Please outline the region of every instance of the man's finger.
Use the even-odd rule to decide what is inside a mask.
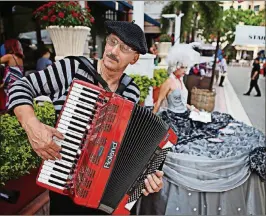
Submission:
[[[43,160],[49,160],[47,159],[54,160],[54,157],[45,151],[40,151],[40,154]]]
[[[159,178],[154,174],[152,174],[152,177],[154,181],[158,187],[158,191],[155,192],[157,192],[161,189],[163,184],[162,179],[163,178]]]
[[[52,128],[52,131],[53,135],[60,139],[64,139],[64,138],[63,134],[58,131],[54,128]]]
[[[52,149],[53,148],[48,148],[46,151],[52,156],[54,157],[53,160],[57,159],[61,159],[61,156],[59,152]]]
[[[165,172],[157,170],[156,172],[156,176],[159,178],[163,177],[164,173]]]
[[[148,196],[150,194],[144,189],[143,188],[142,193],[145,195],[143,196]]]
[[[150,183],[151,182],[147,179],[146,178],[144,182],[145,182],[146,189],[148,192],[149,193],[154,193],[154,191],[151,186]]]
[[[58,152],[62,149],[61,146],[57,145],[52,139],[49,144],[49,147],[53,149],[54,151]]]
[[[147,176],[150,186],[151,184],[151,187],[154,192],[158,192],[160,189],[158,185],[156,183],[151,175],[149,175]]]

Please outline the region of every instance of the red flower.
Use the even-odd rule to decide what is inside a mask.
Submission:
[[[51,23],[52,22],[56,22],[55,21],[57,17],[54,15],[50,18]]]
[[[52,1],[48,3],[50,7],[51,6],[52,6],[56,4],[56,2],[54,1]]]
[[[90,14],[91,10],[88,6],[87,10]]]
[[[91,17],[90,20],[91,23],[94,23],[95,21],[94,17]]]
[[[48,20],[48,16],[44,16],[43,15],[42,20],[47,21]]]
[[[60,18],[64,18],[65,14],[63,12],[59,12],[58,15]]]
[[[48,12],[48,16],[50,16],[54,14],[55,12],[55,10],[51,10]]]
[[[74,12],[72,12],[72,17],[76,18],[77,17],[79,16],[78,13]]]

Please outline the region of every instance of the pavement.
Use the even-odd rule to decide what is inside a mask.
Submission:
[[[247,124],[255,127],[265,133],[265,78],[260,74],[259,85],[262,93],[262,97],[253,97],[256,93],[254,88],[250,96],[244,96],[243,93],[247,92],[249,87],[251,67],[228,67],[228,74],[226,79],[224,83],[224,87],[220,87],[215,83],[214,87],[216,91],[215,111],[218,111],[228,113],[234,117],[235,119],[243,122]]]

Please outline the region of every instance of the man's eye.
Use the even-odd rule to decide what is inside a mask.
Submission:
[[[122,45],[121,47],[124,51],[128,51],[130,48],[126,45]]]
[[[117,44],[117,40],[115,39],[111,39],[111,43],[113,44]]]

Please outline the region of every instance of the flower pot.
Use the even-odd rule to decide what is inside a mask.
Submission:
[[[47,28],[47,32],[48,31],[54,46],[56,55],[55,60],[59,60],[67,56],[73,55],[74,56],[82,56],[84,52],[85,44],[88,34],[90,34],[90,29],[89,27],[81,26],[70,27],[60,26],[50,26],[48,27]]]
[[[20,195],[18,199],[16,204],[11,204],[5,201],[0,200],[0,215],[12,215],[16,214],[33,200],[39,195],[45,191],[46,189],[41,187],[36,184],[36,179],[38,172],[39,169],[32,169],[29,174],[28,174],[17,179],[9,180],[9,181],[5,183],[4,189],[9,190],[16,190],[20,192]]]
[[[158,45],[158,54],[161,59],[161,63],[160,61],[159,66],[167,66],[167,63],[165,61],[165,57],[166,57],[168,53],[170,48],[171,48],[172,44],[171,42],[160,42]]]
[[[160,90],[160,87],[153,87],[153,102],[156,103],[158,99]]]

